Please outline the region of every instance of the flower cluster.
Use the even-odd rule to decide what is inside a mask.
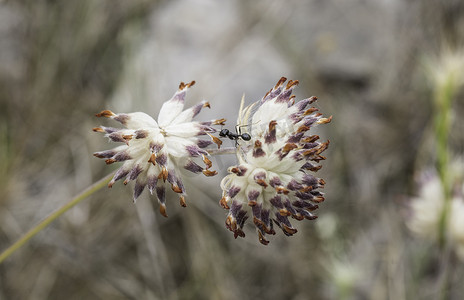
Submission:
[[[111,141],[123,144],[113,149],[94,153],[96,157],[105,159],[107,165],[116,162],[124,162],[122,166],[118,169],[108,186],[112,187],[115,181],[125,178],[124,185],[131,181],[135,181],[133,198],[135,202],[146,186],[151,194],[155,193],[160,204],[160,211],[163,216],[167,216],[165,203],[166,199],[165,190],[166,183],[170,184],[173,191],[179,194],[180,204],[186,206],[185,198],[186,192],[180,174],[180,168],[182,167],[194,173],[202,173],[207,176],[212,176],[218,173],[211,170],[212,164],[208,157],[208,153],[204,148],[215,142],[219,145],[220,141],[210,134],[218,131],[211,125],[224,125],[225,119],[219,119],[206,122],[196,122],[191,120],[205,107],[210,107],[209,103],[205,101],[183,111],[186,92],[195,82],[193,81],[187,84],[181,83],[178,90],[171,99],[164,103],[159,113],[158,122],[146,114],[141,112],[116,114],[108,110],[101,111],[96,117],[107,117],[119,122],[127,128],[119,128],[100,126],[92,130],[104,133]],[[193,160],[197,157],[202,158],[205,167],[200,166]],[[206,141],[198,136],[210,135],[211,139]]]
[[[443,186],[441,180],[435,172],[430,171],[422,174],[419,180],[420,187],[418,196],[412,199],[410,204],[411,216],[407,224],[410,230],[417,235],[428,240],[436,241],[439,239],[440,221],[445,205],[445,200]],[[451,244],[454,248],[461,259],[464,259],[464,180],[463,176],[464,172],[464,163],[462,160],[453,162],[450,171],[453,184],[453,191],[446,221],[446,238],[450,240]]]
[[[312,172],[318,171],[321,167],[318,163],[326,158],[321,154],[328,148],[329,142],[320,142],[318,135],[310,133],[312,127],[331,122],[331,117],[327,118],[322,116],[315,107],[311,106],[318,98],[312,97],[296,102],[292,92],[299,82],[282,77],[272,89],[259,101],[244,108],[244,100],[242,99],[237,125],[238,133],[233,133],[226,129],[221,130],[219,136],[236,140],[235,152],[238,158],[238,164],[228,169],[229,174],[220,182],[223,193],[220,205],[227,210],[226,227],[234,233],[235,238],[245,236],[243,229],[245,222],[251,213],[261,243],[267,245],[266,234],[275,234],[274,223],[288,236],[294,235],[297,231],[290,222],[290,218],[298,220],[317,218],[313,213],[324,199],[324,194],[319,190],[325,186],[324,180],[314,176]],[[135,180],[134,202],[146,187],[158,197],[161,214],[167,217],[165,187],[169,183],[173,191],[179,194],[181,206],[186,206],[185,199],[186,192],[180,175],[181,167],[194,173],[202,173],[207,176],[214,176],[217,172],[211,170],[212,164],[207,156],[211,153],[231,153],[226,150],[205,150],[207,146],[216,143],[219,149],[222,142],[218,137],[212,135],[218,131],[212,125],[224,125],[225,119],[219,119],[206,122],[195,122],[191,120],[205,107],[209,107],[209,103],[204,101],[183,112],[185,93],[195,82],[187,84],[181,83],[178,90],[171,99],[164,103],[156,121],[145,113],[116,114],[108,110],[103,111],[96,116],[112,118],[122,124],[127,128],[99,127],[93,129],[97,132],[103,132],[111,141],[123,143],[122,145],[110,150],[95,153],[95,157],[104,158],[107,164],[118,162],[124,162],[108,185],[110,187],[119,179],[125,178],[124,184]],[[195,162],[194,158],[203,158],[204,168]],[[198,138],[206,135],[210,136],[208,140]]]
[[[221,182],[223,193],[220,205],[229,211],[226,220],[226,227],[233,232],[235,237],[239,236],[244,237],[243,227],[250,211],[261,243],[266,245],[270,242],[264,238],[266,234],[275,234],[273,223],[280,227],[285,235],[291,236],[297,232],[290,222],[289,217],[298,220],[307,219],[311,220],[317,217],[312,213],[325,198],[319,189],[324,187],[325,181],[310,173],[318,171],[321,167],[318,162],[326,158],[320,154],[328,147],[329,142],[319,142],[319,136],[310,133],[310,129],[320,124],[330,123],[332,117],[324,118],[317,108],[309,106],[318,99],[311,97],[295,103],[292,93],[298,82],[290,80],[285,84],[287,79],[282,77],[272,89],[259,101],[243,109],[243,99],[238,120],[238,127],[241,131],[248,129],[251,140],[238,139],[238,165],[228,168],[229,174]]]

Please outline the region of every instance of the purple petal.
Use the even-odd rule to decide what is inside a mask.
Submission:
[[[194,173],[199,173],[203,171],[203,168],[194,162],[195,161],[189,160],[185,166],[183,167],[187,170]]]
[[[135,185],[134,190],[133,199],[135,203],[136,200],[140,195],[143,191],[145,187],[145,184],[143,184],[138,181],[137,181]]]

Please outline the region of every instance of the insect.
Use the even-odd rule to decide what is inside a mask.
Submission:
[[[223,137],[227,137],[232,140],[236,140],[236,141],[240,138],[245,141],[247,141],[251,140],[251,135],[247,133],[240,134],[238,133],[234,133],[230,131],[227,129],[222,129],[219,134],[219,136]]]
[[[245,132],[241,134],[241,129],[247,126],[247,130],[248,132],[251,128],[249,122],[251,110],[248,108],[252,108],[250,107],[245,108],[246,112],[245,114],[243,109],[244,103],[244,97],[243,95],[241,102],[236,128],[236,133],[232,132],[231,131],[227,129],[223,129],[219,132],[219,136],[222,137],[227,137],[232,140],[235,140],[237,145],[240,139],[244,141],[250,141],[252,137],[250,133]]]

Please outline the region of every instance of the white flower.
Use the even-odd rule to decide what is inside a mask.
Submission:
[[[438,240],[439,230],[439,225],[441,214],[443,210],[444,204],[443,188],[440,179],[433,173],[429,172],[423,174],[421,180],[421,186],[418,197],[412,199],[411,206],[412,216],[407,224],[412,231],[419,236],[432,240]]]
[[[363,274],[364,274],[358,265],[354,264],[352,260],[346,259],[340,259],[333,257],[332,260],[325,264],[328,272],[330,276],[329,278],[330,284],[336,288],[336,295],[340,296],[335,298],[345,298],[341,296],[351,295],[359,282],[362,282]]]
[[[444,49],[439,56],[430,59],[426,61],[426,67],[428,72],[426,73],[434,85],[438,89],[443,89],[448,87],[446,86],[451,86],[455,88],[459,88],[460,86],[464,85],[464,53],[463,49],[454,50],[448,49]]]
[[[214,120],[207,122],[196,122],[191,120],[205,107],[210,107],[209,103],[204,101],[188,109],[183,111],[186,92],[195,82],[193,81],[187,84],[181,83],[178,90],[171,99],[164,103],[159,113],[158,122],[148,115],[142,112],[116,114],[106,109],[95,116],[111,118],[123,124],[126,128],[116,128],[103,126],[92,129],[97,132],[103,132],[112,142],[119,142],[124,144],[113,149],[94,153],[96,157],[105,158],[107,164],[124,161],[123,165],[118,169],[108,186],[112,187],[115,182],[125,177],[124,185],[135,179],[135,185],[133,197],[134,203],[147,185],[151,194],[155,193],[160,204],[160,211],[162,215],[167,216],[165,202],[165,188],[166,180],[171,186],[172,190],[180,195],[180,202],[182,206],[186,206],[185,199],[186,192],[180,176],[180,166],[194,173],[202,173],[207,176],[213,176],[218,172],[210,170],[212,163],[207,157],[208,153],[203,149],[214,142],[198,138],[203,135],[210,135],[211,139],[219,145],[220,141],[209,134],[217,131],[211,125],[223,125],[224,119]],[[201,157],[206,166],[202,167],[193,161],[193,157]]]
[[[449,226],[449,230],[452,241],[455,246],[455,249],[457,254],[461,260],[464,260],[464,199],[461,193],[461,197],[455,197],[452,202],[450,219]]]
[[[220,204],[229,211],[226,221],[227,228],[234,232],[234,236],[244,236],[243,227],[250,210],[258,233],[259,239],[262,244],[268,244],[264,234],[275,234],[272,221],[280,227],[286,235],[290,236],[297,232],[290,222],[289,217],[299,220],[317,218],[312,212],[319,207],[316,205],[324,200],[323,193],[318,190],[325,185],[324,180],[315,177],[309,171],[317,172],[321,167],[314,164],[326,158],[320,155],[328,146],[329,142],[322,143],[318,142],[319,136],[309,134],[310,129],[319,124],[329,123],[332,118],[325,118],[313,107],[308,106],[318,99],[313,97],[295,103],[291,92],[298,82],[290,80],[285,86],[286,78],[282,77],[278,82],[260,101],[243,109],[243,99],[238,120],[239,135],[248,130],[251,137],[249,141],[238,138],[237,143],[238,165],[228,168],[229,174],[221,182],[223,194]]]
[[[422,173],[419,181],[420,185],[418,197],[412,199],[410,204],[411,216],[407,223],[410,230],[417,235],[423,238],[434,241],[438,241],[439,237],[440,223],[445,205],[444,188],[436,172],[430,171]],[[444,234],[460,258],[464,260],[464,161],[461,159],[455,159],[448,167],[449,176],[452,183],[452,197],[450,201],[445,227],[446,230]]]

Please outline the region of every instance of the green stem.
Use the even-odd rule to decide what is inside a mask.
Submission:
[[[441,266],[440,292],[440,299],[445,300],[449,299],[449,292],[452,287],[452,279],[456,263],[453,258],[454,254],[449,244],[442,250],[442,256],[440,264]]]
[[[12,254],[22,246],[29,240],[60,216],[78,203],[103,187],[110,181],[114,173],[111,173],[98,181],[89,187],[81,193],[62,206],[62,207],[52,213],[24,235],[12,245],[0,254],[0,263],[1,263]]]
[[[444,202],[443,210],[440,217],[439,228],[439,244],[442,249],[444,249],[446,245],[446,231],[447,223],[451,202],[451,186],[448,166],[449,168],[449,158],[448,139],[451,123],[451,105],[455,89],[454,80],[451,78],[448,82],[437,90],[435,96],[437,116],[435,121],[435,125],[437,145],[437,170],[442,183]]]
[[[437,144],[437,169],[442,185],[444,200],[443,207],[439,221],[439,246],[441,250],[443,258],[441,262],[441,282],[439,283],[441,287],[441,299],[448,299],[452,273],[452,267],[450,264],[450,257],[452,253],[450,242],[447,235],[447,230],[452,201],[452,185],[449,167],[450,154],[449,153],[449,136],[451,125],[451,109],[453,97],[457,87],[452,73],[447,81],[442,85],[438,87],[435,93],[436,116],[435,123],[435,132]]]

